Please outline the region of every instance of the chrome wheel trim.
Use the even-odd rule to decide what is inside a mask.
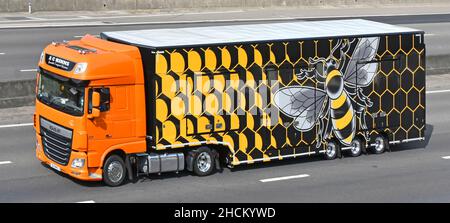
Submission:
[[[207,152],[202,152],[198,155],[197,162],[197,166],[199,170],[200,171],[204,173],[209,171],[212,165],[212,160],[210,154]]]
[[[108,177],[111,182],[115,183],[119,182],[122,178],[124,173],[124,171],[123,167],[119,161],[114,161],[110,163],[107,169],[107,173]]]
[[[336,152],[336,145],[333,143],[328,143],[327,147],[326,152],[327,157],[331,157],[330,158],[335,156]]]
[[[384,139],[381,137],[377,137],[375,140],[375,149],[378,153],[379,152],[383,151],[385,146]]]
[[[352,154],[356,155],[357,154],[361,151],[361,142],[357,140],[354,140],[351,145],[351,149],[350,149]]]

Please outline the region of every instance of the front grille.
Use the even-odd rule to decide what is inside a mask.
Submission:
[[[48,158],[64,166],[68,164],[70,158],[72,141],[71,138],[66,138],[63,134],[59,134],[51,130],[53,128],[57,128],[66,129],[62,127],[41,118],[41,135],[44,152]],[[71,133],[71,130],[64,130],[66,131]],[[50,123],[51,127],[48,129]]]

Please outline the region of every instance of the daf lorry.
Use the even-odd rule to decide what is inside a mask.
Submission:
[[[118,186],[127,180],[154,173],[190,171],[200,176],[212,174],[217,168],[322,154],[327,160],[343,156],[358,156],[363,153],[383,153],[390,145],[425,139],[425,48],[423,31],[365,20],[355,19],[261,24],[102,32],[100,38],[88,35],[78,40],[54,42],[43,49],[38,66],[34,125],[36,132],[36,155],[39,160],[57,170],[80,180],[102,181],[111,186]]]

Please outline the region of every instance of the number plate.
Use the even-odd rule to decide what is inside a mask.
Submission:
[[[61,171],[60,167],[59,167],[56,165],[52,163],[50,163],[50,167],[51,167],[56,170],[59,171]]]

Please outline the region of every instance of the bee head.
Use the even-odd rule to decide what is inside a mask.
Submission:
[[[333,70],[336,70],[338,66],[336,60],[334,58],[330,58],[326,60],[325,67],[324,67],[326,72],[329,73]]]

